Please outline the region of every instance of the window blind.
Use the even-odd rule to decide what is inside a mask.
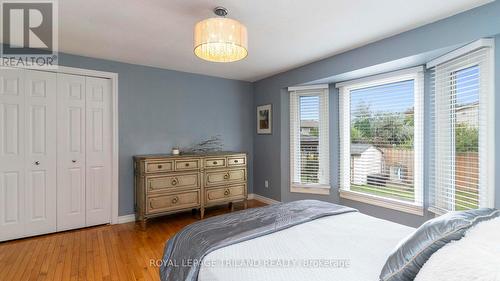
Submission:
[[[487,151],[493,146],[492,141],[489,112],[488,108],[493,89],[492,78],[491,47],[482,47],[431,68],[431,89],[430,102],[431,106],[430,161],[430,210],[436,213],[442,213],[448,211],[474,209],[480,207],[492,207],[493,197],[490,193],[493,187],[487,172],[492,151]]]
[[[330,182],[329,173],[329,158],[328,95],[328,89],[310,89],[306,90],[290,91],[290,159],[291,181],[292,187],[307,187],[320,186],[329,187]]]
[[[422,191],[423,149],[422,144],[423,136],[422,132],[423,124],[422,112],[423,106],[423,73],[420,71],[409,75],[390,75],[383,79],[376,79],[362,83],[355,83],[341,88],[340,105],[341,156],[340,171],[342,189],[364,194],[422,205]]]

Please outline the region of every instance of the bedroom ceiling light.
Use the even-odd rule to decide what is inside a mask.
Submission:
[[[201,21],[196,24],[194,30],[194,51],[195,55],[204,60],[215,62],[231,62],[238,61],[245,58],[248,54],[247,30],[245,26],[236,20],[224,17],[228,14],[227,9],[220,7],[215,7],[214,12],[218,17],[209,18]]]

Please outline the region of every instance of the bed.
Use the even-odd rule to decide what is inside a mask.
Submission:
[[[191,281],[302,280],[376,281],[387,258],[401,240],[413,232],[413,228],[368,216],[348,207],[314,200],[303,200],[282,204],[277,204],[214,217],[197,222],[186,227],[169,240],[166,246],[160,274],[162,281],[179,280]]]
[[[198,281],[235,281],[276,280],[301,281],[306,280],[329,281],[333,280],[346,281],[375,281],[379,280],[380,271],[389,255],[401,240],[413,232],[413,228],[376,218],[356,212],[333,216],[329,216],[308,222],[264,236],[232,245],[213,251],[205,257],[198,276]],[[239,261],[251,260],[242,265],[236,264],[228,266],[210,266],[224,261]],[[307,260],[301,264],[306,266],[289,266],[285,263],[291,260]],[[251,261],[269,262],[267,266],[252,267]],[[282,261],[283,267],[271,265],[271,261],[275,262]],[[310,265],[317,260],[323,260],[323,265],[316,264]]]
[[[485,255],[491,255],[490,263],[477,263],[459,274],[453,264],[445,264],[449,258],[446,253],[463,247],[455,247],[456,243],[467,244],[468,233],[480,232],[471,241],[472,248],[486,241],[493,245],[500,241],[500,210],[485,208],[447,213],[426,222],[417,229],[365,215],[349,207],[313,200],[302,200],[261,207],[209,218],[186,226],[167,242],[160,271],[161,281],[254,281],[258,280],[275,281],[281,280],[348,281],[396,281],[435,280],[428,276],[449,272],[448,277],[439,281],[472,280],[477,272],[486,272],[485,278],[476,280],[487,281],[500,280],[500,271],[493,246],[484,247]],[[461,259],[474,252],[470,250],[454,256]],[[438,257],[429,263],[431,257]]]

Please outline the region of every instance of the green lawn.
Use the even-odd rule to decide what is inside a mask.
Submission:
[[[472,195],[463,191],[457,190],[455,193],[455,198],[461,202],[456,202],[455,209],[456,211],[462,210],[475,209],[479,207],[478,204],[479,199],[478,198],[478,194]]]
[[[366,185],[351,185],[351,186],[350,190],[353,191],[365,193],[395,199],[412,202],[414,201],[414,193],[412,192],[399,189],[395,189],[387,190],[387,187],[381,188],[376,186]]]
[[[387,190],[387,187],[381,188],[376,186],[364,185],[351,185],[351,190],[353,191],[365,193],[405,201],[414,202],[414,195],[413,191],[407,191],[400,189],[395,189]],[[457,201],[455,206],[455,210],[461,210],[474,209],[478,208],[478,195],[470,196],[472,195],[463,191],[457,190],[455,194]]]

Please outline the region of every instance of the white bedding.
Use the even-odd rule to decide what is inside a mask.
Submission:
[[[210,253],[204,258],[198,278],[199,281],[276,281],[280,280],[293,281],[377,281],[382,267],[390,253],[397,245],[399,241],[413,232],[413,228],[375,218],[359,213],[349,213],[322,218],[268,235],[223,248]]]
[[[452,241],[433,254],[421,269],[415,279],[415,281],[500,281],[500,217],[482,222],[469,229],[463,238],[457,241]]]

